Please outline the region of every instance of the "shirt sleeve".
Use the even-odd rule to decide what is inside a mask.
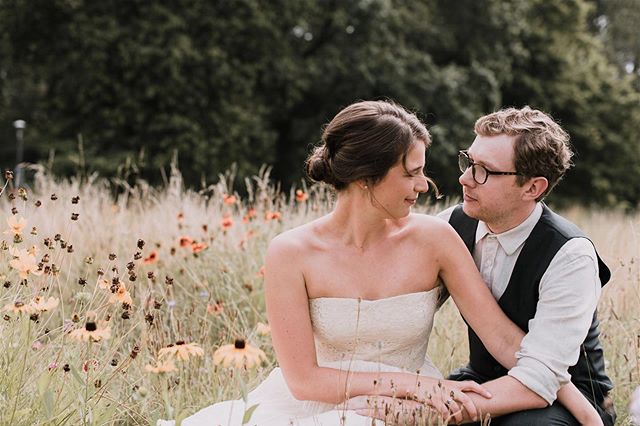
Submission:
[[[540,283],[536,315],[528,322],[529,330],[522,341],[520,349],[516,354],[517,363],[508,373],[551,404],[556,398],[557,390],[571,379],[568,369],[577,363],[580,352],[580,347],[589,331],[601,291],[596,252],[592,244],[587,238],[574,238],[564,244],[552,260]]]

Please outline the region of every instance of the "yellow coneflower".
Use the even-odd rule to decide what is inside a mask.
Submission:
[[[116,292],[112,294],[109,300],[109,303],[125,303],[129,305],[133,305],[132,300],[130,293],[126,289],[125,284],[120,283]]]
[[[43,297],[36,296],[30,305],[36,310],[42,312],[50,311],[56,308],[59,304],[59,299],[53,297],[49,297],[49,299],[45,301]]]
[[[82,328],[71,331],[70,337],[76,340],[86,342],[90,341],[94,342],[98,342],[102,340],[106,340],[110,338],[111,334],[111,328],[107,326],[105,321],[101,321],[99,327],[96,322],[92,321],[87,321],[84,328]]]
[[[23,313],[30,314],[34,312],[34,308],[29,304],[26,304],[20,301],[16,301],[16,302],[9,304],[5,305],[2,309],[2,311],[10,311],[14,313]]]
[[[187,343],[183,341],[179,341],[174,344],[171,344],[164,348],[159,350],[158,358],[161,359],[166,357],[170,360],[178,359],[179,360],[187,360],[191,356],[204,356],[204,350],[196,343]]]
[[[17,215],[12,215],[6,219],[8,226],[9,224],[9,229],[4,232],[4,234],[8,234],[21,235],[23,229],[27,224],[27,220],[24,218]]]
[[[271,331],[270,326],[259,321],[256,325],[256,333],[259,335],[264,336],[269,335]]]
[[[174,362],[171,358],[163,361],[157,361],[155,366],[149,364],[145,366],[145,371],[150,372],[156,374],[161,374],[175,371],[177,370]]]
[[[215,365],[221,365],[224,367],[228,367],[232,365],[238,368],[251,368],[266,360],[266,356],[264,352],[258,348],[249,345],[242,339],[236,339],[235,343],[222,346],[217,350],[215,351],[213,360]]]

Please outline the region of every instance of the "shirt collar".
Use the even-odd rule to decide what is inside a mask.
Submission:
[[[489,235],[494,235],[497,237],[498,241],[507,254],[507,255],[511,255],[523,244],[530,234],[542,215],[542,205],[539,201],[529,216],[521,223],[517,226],[509,230],[499,234],[493,234],[489,229],[485,222],[479,221],[476,233],[475,243],[476,244],[486,236]]]

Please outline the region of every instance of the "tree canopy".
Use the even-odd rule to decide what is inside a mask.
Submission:
[[[577,154],[575,167],[552,195],[553,200],[634,207],[640,203],[640,97],[636,74],[626,72],[618,58],[628,58],[634,44],[624,42],[629,23],[616,14],[615,0],[520,1],[486,0],[364,0],[343,2],[335,0],[222,0],[218,1],[176,0],[171,2],[58,0],[2,0],[0,8],[0,128],[0,167],[13,167],[15,153],[12,120],[27,120],[25,160],[43,161],[55,147],[55,170],[63,174],[76,173],[81,164],[77,142],[80,134],[87,168],[110,177],[130,161],[141,176],[155,183],[175,150],[186,181],[196,186],[202,180],[211,181],[235,163],[241,176],[255,174],[263,163],[273,165],[273,176],[287,185],[302,179],[304,158],[320,137],[321,127],[342,107],[359,99],[392,99],[417,113],[427,124],[435,140],[429,152],[428,170],[447,195],[458,195],[456,153],[473,141],[473,122],[480,116],[505,106],[528,105],[549,112],[570,134]],[[608,16],[609,36],[604,37],[599,23]],[[637,13],[640,6],[626,5]]]

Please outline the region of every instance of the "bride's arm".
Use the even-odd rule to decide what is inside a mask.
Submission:
[[[515,353],[520,349],[520,345],[525,333],[505,315],[498,305],[483,281],[467,249],[453,229],[448,226],[443,230],[446,235],[439,240],[445,244],[439,244],[441,254],[438,258],[441,269],[440,274],[462,315],[479,337],[490,353],[500,364],[509,369],[516,365]],[[601,420],[595,409],[578,390],[573,383],[569,382],[558,391],[557,398],[582,424],[598,424]],[[515,403],[516,409],[511,407],[492,412],[494,416],[500,412],[504,413],[519,410],[545,407],[547,402],[511,377],[504,377],[501,381],[516,382],[506,384],[514,390],[510,402]],[[496,399],[492,403],[500,402]],[[522,398],[516,398],[517,394]]]
[[[342,370],[318,366],[309,311],[309,305],[302,268],[305,253],[294,236],[286,233],[277,237],[270,243],[265,260],[265,295],[268,319],[271,327],[272,339],[277,358],[287,384],[294,397],[300,400],[312,400],[337,404],[351,397],[362,395],[413,396],[421,389],[430,390],[439,383],[437,379],[406,373],[379,373],[347,372]],[[481,386],[473,382],[458,383],[449,381],[442,381],[444,385],[457,390],[469,390],[484,396],[490,396]],[[476,412],[470,398],[460,392],[459,402],[472,412]],[[448,409],[442,406],[443,412]]]

